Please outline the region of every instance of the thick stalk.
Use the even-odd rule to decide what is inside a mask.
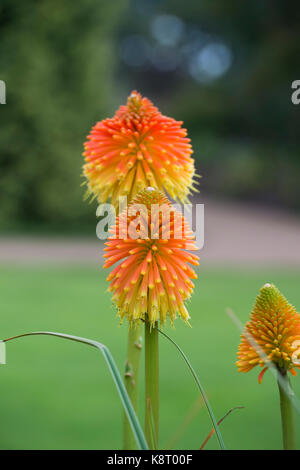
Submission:
[[[146,321],[145,324],[145,435],[150,449],[154,449],[158,447],[159,427],[159,363],[158,330],[155,328],[151,328],[150,323]]]
[[[282,378],[278,380],[278,384],[280,396],[280,400],[281,416],[282,426],[283,446],[284,450],[295,450],[296,448],[295,428],[294,417],[293,402],[292,404],[293,392],[286,371],[282,372],[284,373],[278,372]]]
[[[139,375],[142,345],[141,330],[141,326],[139,325],[129,328],[128,337],[128,345],[124,376],[125,386],[133,407],[138,416],[139,381]],[[137,443],[126,414],[124,412],[123,423],[123,450],[133,450],[137,449]]]

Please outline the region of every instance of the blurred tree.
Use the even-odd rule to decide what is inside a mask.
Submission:
[[[1,79],[7,83],[7,104],[0,107],[1,170],[0,175],[0,222],[2,227],[22,222],[65,224],[94,221],[95,208],[82,202],[84,190],[81,186],[82,144],[88,131],[93,124],[110,112],[110,98],[114,92],[112,80],[113,63],[115,59],[114,48],[114,30],[126,5],[126,1],[100,2],[89,0],[73,2],[66,0],[29,0],[25,2],[2,0],[0,6],[0,40],[1,46],[0,67]]]
[[[299,155],[300,135],[299,131],[300,105],[296,106],[291,102],[291,83],[300,77],[299,53],[300,4],[296,2],[284,2],[280,0],[254,0],[246,4],[237,0],[207,0],[184,2],[180,0],[133,0],[131,4],[135,13],[125,17],[120,29],[120,41],[124,45],[121,59],[122,79],[160,103],[160,107],[167,113],[185,122],[193,141],[199,172],[203,174],[202,187],[211,193],[278,203],[300,209],[300,187],[296,175],[300,175],[300,160]],[[220,45],[229,50],[229,66],[221,73],[226,54],[220,57]],[[139,45],[137,50],[138,60],[133,60],[130,54],[130,37]],[[212,49],[217,43],[219,52]]]
[[[81,186],[82,142],[94,122],[112,114],[132,89],[137,89],[158,104],[163,112],[185,122],[192,139],[199,173],[203,174],[202,189],[215,195],[267,201],[300,209],[299,113],[300,107],[291,103],[291,82],[300,78],[299,53],[300,3],[277,0],[254,0],[245,4],[237,0],[207,0],[183,2],[179,0],[120,0],[108,1],[28,0],[22,3],[15,0],[2,0],[0,4],[0,78],[7,84],[7,105],[0,105],[0,137],[1,141],[0,168],[0,223],[2,227],[22,222],[82,225],[95,220],[95,204],[89,206],[81,200],[84,190]]]

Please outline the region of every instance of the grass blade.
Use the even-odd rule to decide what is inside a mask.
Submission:
[[[171,342],[175,346],[182,356],[189,369],[193,376],[202,396],[208,411],[210,417],[213,424],[220,447],[222,450],[226,450],[221,433],[213,412],[204,390],[198,377],[190,362],[185,354],[182,349],[178,346],[176,342],[172,339],[165,333],[159,329],[160,328],[155,327],[159,332],[161,334]]]
[[[103,355],[110,371],[120,397],[123,406],[140,450],[148,450],[148,446],[143,432],[127,392],[116,364],[108,348],[103,344],[93,340],[72,335],[53,332],[40,331],[38,332],[31,332],[19,335],[9,338],[3,340],[4,343],[13,340],[27,336],[42,335],[49,335],[81,343],[97,348]]]
[[[217,424],[220,425],[224,420],[228,416],[235,410],[238,409],[242,409],[245,407],[241,406],[238,406],[231,408],[218,422]],[[214,433],[215,431],[215,429],[213,428],[204,441],[200,447],[199,451],[200,450],[204,450],[203,449],[207,443]]]

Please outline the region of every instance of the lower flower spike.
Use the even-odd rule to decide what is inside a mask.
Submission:
[[[296,375],[295,368],[300,368],[300,315],[273,284],[267,283],[262,287],[254,305],[249,322],[245,325],[245,333],[241,335],[241,342],[238,349],[238,360],[236,364],[240,372],[248,372],[256,366],[264,367],[258,378],[260,384],[267,369],[266,361],[271,361],[283,373],[289,371],[292,375]]]
[[[190,252],[197,250],[194,240],[194,236],[182,214],[175,210],[165,195],[155,188],[150,187],[140,192],[128,207],[128,211],[120,214],[116,221],[116,225],[110,229],[111,235],[106,243],[105,254],[106,261],[103,267],[107,268],[118,262],[119,263],[109,275],[107,279],[110,283],[109,289],[113,294],[113,300],[117,307],[120,318],[127,318],[130,324],[146,319],[153,325],[159,320],[163,325],[169,315],[172,324],[178,314],[186,322],[190,318],[184,302],[190,298],[194,285],[191,279],[196,279],[197,275],[189,265],[198,265],[198,257]]]

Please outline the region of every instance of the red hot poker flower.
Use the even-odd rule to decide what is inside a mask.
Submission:
[[[162,115],[156,107],[148,99],[133,91],[129,97],[125,106],[121,106],[113,118],[98,122],[92,129],[84,146],[85,164],[83,170],[88,186],[88,194],[94,194],[100,203],[105,202],[111,198],[112,205],[118,206],[119,196],[127,196],[130,202],[139,191],[150,185],[164,192],[168,192],[173,199],[178,199],[183,202],[187,201],[193,187],[195,173],[194,166],[194,161],[191,157],[193,151],[188,138],[186,129],[182,128],[182,122]]]
[[[261,289],[252,311],[250,320],[246,325],[246,335],[242,333],[242,339],[238,349],[238,360],[236,364],[240,372],[248,372],[257,365],[266,366],[259,375],[260,384],[264,374],[267,369],[266,362],[259,352],[260,348],[266,356],[267,360],[272,362],[283,372],[290,371],[292,375],[296,375],[295,367],[300,369],[300,364],[298,354],[300,358],[300,315],[273,284],[266,283]],[[258,348],[253,347],[258,344]]]
[[[104,267],[107,268],[119,262],[106,279],[111,282],[109,290],[114,292],[113,300],[117,306],[120,319],[127,318],[131,324],[142,319],[148,320],[152,325],[159,320],[164,323],[168,314],[172,323],[178,315],[188,322],[189,316],[184,303],[191,295],[194,285],[191,279],[197,278],[196,272],[187,264],[198,265],[198,257],[185,250],[197,250],[194,241],[194,236],[183,216],[173,208],[167,198],[159,191],[153,188],[148,188],[140,192],[128,208],[128,216],[125,225],[127,233],[138,236],[123,238],[124,231],[122,226],[124,216],[123,212],[117,219],[116,224],[111,230],[111,235],[106,243],[105,254],[106,261]],[[135,214],[136,207],[140,212],[137,225]],[[132,224],[138,230],[132,230]],[[140,209],[142,203],[144,210]]]

